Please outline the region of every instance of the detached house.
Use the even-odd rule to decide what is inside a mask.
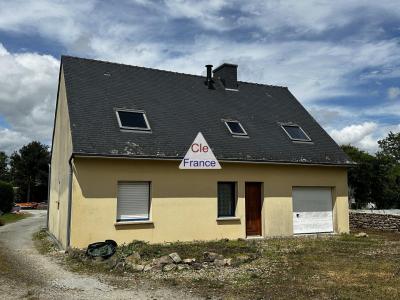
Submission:
[[[92,242],[113,239],[119,244],[137,239],[155,243],[159,242],[264,237],[323,232],[340,233],[349,231],[348,206],[347,166],[351,163],[339,147],[285,87],[274,86],[237,81],[237,65],[223,64],[213,70],[207,65],[207,76],[198,76],[92,60],[63,56],[61,62],[52,148],[50,195],[48,218],[48,229],[64,246],[85,247]]]

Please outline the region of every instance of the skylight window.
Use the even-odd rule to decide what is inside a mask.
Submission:
[[[120,128],[124,129],[141,130],[149,130],[151,129],[148,122],[145,112],[141,111],[131,110],[117,110],[116,112]]]
[[[300,126],[296,125],[281,125],[283,129],[289,137],[291,139],[294,141],[304,141],[308,142],[312,140],[309,137]]]
[[[247,132],[244,129],[240,122],[236,121],[224,121],[231,134],[237,136],[247,136]]]

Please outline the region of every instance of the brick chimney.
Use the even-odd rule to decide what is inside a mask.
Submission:
[[[213,70],[214,78],[221,80],[226,89],[236,89],[238,88],[237,79],[237,71],[238,65],[227,63],[223,63],[223,64]]]

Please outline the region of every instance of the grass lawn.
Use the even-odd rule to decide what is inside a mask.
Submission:
[[[20,214],[8,213],[7,213],[0,216],[0,226],[5,224],[15,222],[24,219],[29,216],[31,215],[27,213]]]
[[[400,299],[400,233],[368,231],[368,237],[357,237],[353,234],[332,236],[284,238],[246,241],[242,240],[187,243],[173,243],[165,245],[153,245],[137,242],[119,247],[117,254],[122,258],[134,251],[139,252],[144,262],[172,252],[178,252],[182,258],[196,258],[201,261],[203,251],[213,251],[233,259],[232,267],[206,268],[201,270],[165,271],[133,273],[134,278],[151,282],[155,284],[164,284],[170,287],[189,289],[198,294],[205,297],[227,299]],[[73,269],[85,272],[99,271],[92,263],[86,264],[81,260],[69,259],[68,265]],[[235,258],[247,256],[248,260],[235,263]],[[107,270],[108,275],[115,271]]]

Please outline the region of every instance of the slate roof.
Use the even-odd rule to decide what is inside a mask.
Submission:
[[[313,164],[345,165],[351,163],[348,158],[340,148],[303,107],[286,87],[272,86],[238,81],[239,91],[226,91],[220,82],[215,82],[216,90],[209,90],[204,83],[205,77],[73,57],[63,56],[62,63],[65,79],[74,154],[126,157],[139,157],[163,159],[182,159],[198,132],[202,132],[218,160]],[[151,127],[151,133],[127,131],[120,130],[115,112],[115,108],[141,109],[145,111]],[[311,138],[313,143],[300,143],[291,141],[278,124],[290,122],[300,125]],[[240,121],[250,138],[232,137],[222,119],[231,119]]]

